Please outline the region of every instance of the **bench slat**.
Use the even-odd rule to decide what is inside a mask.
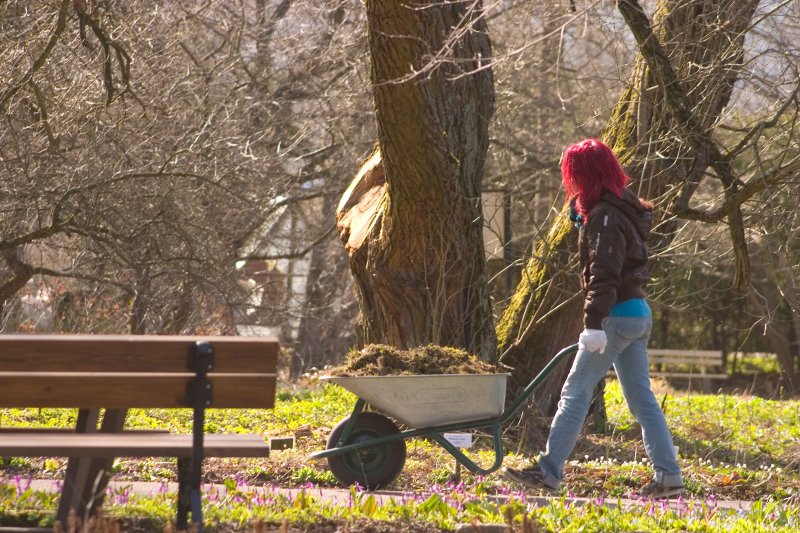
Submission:
[[[651,376],[664,377],[692,378],[705,379],[727,379],[729,375],[725,374],[709,373],[705,374],[698,372],[691,373],[683,372],[651,372]]]
[[[93,433],[91,434],[5,434],[0,437],[0,456],[35,457],[101,457],[105,458],[126,457],[192,457],[192,434],[111,434]],[[258,435],[222,434],[205,434],[204,439],[204,457],[269,457],[269,448],[263,437]]]
[[[662,366],[662,371],[651,371],[650,375],[654,377],[693,378],[703,379],[707,384],[709,379],[727,379],[728,375],[724,373],[707,373],[708,368],[723,367],[723,355],[721,350],[686,350],[664,349],[648,349],[648,358],[651,366]],[[688,372],[684,369],[674,371],[663,369],[663,367],[678,366],[680,365],[687,366],[698,370]],[[608,375],[613,376],[614,372],[612,368]]]
[[[0,372],[0,407],[62,407],[107,408],[172,408],[191,407],[185,400],[187,383],[193,378],[193,374],[140,373],[136,374],[61,373],[53,372],[25,373]],[[276,383],[276,374],[228,374],[208,375],[213,387],[211,408],[270,408],[274,406]]]
[[[5,371],[36,371],[40,370],[89,372],[96,371],[149,372],[156,368],[164,372],[187,372],[187,360],[189,351],[197,341],[209,341],[214,348],[215,366],[212,372],[231,373],[242,372],[275,373],[279,344],[276,339],[264,337],[191,336],[79,335],[39,335],[11,334],[0,336],[0,367]]]
[[[42,434],[52,433],[61,435],[75,433],[75,428],[71,427],[0,427],[0,441],[2,441],[2,435],[9,433],[17,433]],[[168,434],[170,430],[164,429],[140,429],[128,429],[124,430],[124,434],[134,434],[138,433],[149,434],[155,433],[164,434]]]
[[[708,366],[722,365],[722,361],[718,359],[685,357],[658,357],[652,358],[651,356],[650,361],[651,364],[690,364]]]
[[[683,350],[661,349],[648,349],[648,354],[653,355],[669,355],[695,357],[706,357],[722,359],[722,352],[715,350]]]

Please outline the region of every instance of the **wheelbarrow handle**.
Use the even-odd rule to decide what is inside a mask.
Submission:
[[[564,348],[556,354],[515,399],[503,413],[500,418],[500,422],[503,423],[510,419],[535,390],[539,387],[552,371],[557,366],[568,356],[578,351],[578,345],[574,344]]]

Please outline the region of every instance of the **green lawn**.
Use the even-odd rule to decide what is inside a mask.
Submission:
[[[497,473],[482,478],[463,473],[455,480],[455,460],[439,446],[422,439],[408,440],[408,459],[402,474],[391,488],[409,493],[408,497],[381,506],[368,494],[354,491],[348,506],[333,506],[315,497],[313,489],[288,497],[272,492],[270,486],[332,486],[336,483],[323,461],[309,461],[307,453],[323,448],[330,429],[351,411],[355,396],[334,385],[320,385],[312,380],[302,386],[287,386],[281,389],[274,410],[210,410],[207,419],[208,432],[246,432],[296,436],[295,449],[273,452],[269,460],[207,460],[206,481],[225,483],[230,489],[223,499],[208,493],[207,523],[230,529],[267,528],[266,524],[316,524],[320,526],[348,523],[354,532],[380,521],[391,521],[388,531],[423,531],[434,526],[447,530],[462,522],[513,522],[518,531],[626,531],[797,531],[800,527],[800,401],[769,401],[756,397],[689,394],[660,385],[656,388],[680,452],[690,498],[671,508],[645,501],[626,509],[601,504],[625,496],[646,482],[651,471],[643,454],[639,430],[625,406],[618,384],[610,380],[606,392],[609,426],[604,434],[584,434],[566,470],[568,493],[545,508],[531,508],[522,502],[521,487],[508,483]],[[54,506],[53,496],[25,489],[27,477],[61,477],[66,462],[62,459],[2,458],[4,483],[0,491],[0,524],[48,523]],[[107,511],[127,524],[136,521],[145,529],[161,529],[174,511],[172,498],[162,495],[139,499],[124,491],[110,496]],[[74,421],[75,411],[52,409],[0,409],[1,426],[70,426]],[[178,432],[190,432],[192,414],[187,410],[133,410],[129,417],[129,428],[160,428]],[[159,459],[117,461],[115,471],[117,480],[172,481],[175,461]],[[758,502],[750,514],[720,510],[715,503],[721,499],[744,499]],[[478,437],[476,447],[469,452],[479,464],[492,464],[491,439]],[[508,466],[523,465],[528,455],[509,451],[503,463]],[[594,504],[579,506],[570,503],[569,495],[599,499]],[[516,450],[516,432],[506,433],[506,450]],[[510,496],[509,504],[494,504],[494,495]],[[538,441],[544,438],[540,423]]]

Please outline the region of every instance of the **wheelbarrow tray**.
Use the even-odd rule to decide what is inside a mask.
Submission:
[[[503,413],[506,396],[506,384],[509,373],[492,374],[446,374],[367,376],[346,377],[342,376],[325,376],[320,379],[334,383],[350,391],[379,411],[410,427],[420,428],[496,417]]]

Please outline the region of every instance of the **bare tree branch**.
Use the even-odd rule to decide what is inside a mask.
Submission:
[[[743,137],[737,145],[726,153],[726,158],[731,159],[738,155],[751,145],[751,141],[756,142],[760,136],[762,136],[765,130],[776,126],[780,118],[787,110],[791,104],[798,105],[798,94],[800,94],[800,81],[794,90],[778,108],[771,118],[760,122],[751,128]]]
[[[749,283],[750,273],[750,265],[740,205],[730,200],[738,193],[741,183],[734,173],[729,159],[724,156],[711,138],[693,118],[688,100],[682,90],[680,81],[671,64],[668,57],[652,29],[649,19],[637,0],[619,0],[617,4],[622,15],[635,37],[641,52],[664,94],[667,103],[677,119],[679,131],[696,152],[707,155],[707,162],[715,171],[717,176],[725,186],[726,209],[731,241],[734,248],[736,260],[736,274],[734,285],[739,290],[745,289]],[[678,208],[686,208],[690,194],[682,194],[680,199],[685,203]]]
[[[327,230],[302,249],[291,250],[284,253],[276,254],[248,254],[237,258],[240,260],[266,260],[289,259],[297,259],[305,257],[310,251],[323,242],[329,239],[336,229],[336,225],[331,225]]]
[[[19,82],[13,84],[0,95],[0,110],[5,111],[8,101],[23,87],[31,81],[36,72],[44,66],[50,56],[51,53],[65,29],[66,23],[67,10],[69,6],[69,0],[62,0],[60,5],[55,27],[44,49]]]

